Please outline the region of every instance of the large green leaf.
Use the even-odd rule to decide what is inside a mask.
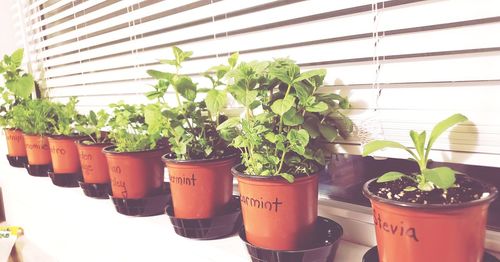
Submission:
[[[307,117],[306,117],[304,122],[302,126],[305,130],[307,130],[309,134],[312,138],[316,138],[322,134],[319,131],[319,126],[320,122],[318,118],[315,116],[309,116]]]
[[[401,144],[397,142],[390,141],[384,140],[373,140],[375,141],[371,141],[365,145],[364,144],[363,151],[363,156],[367,156],[376,151],[381,150],[387,148],[393,148],[402,149],[408,152],[416,159],[416,155],[408,148]]]
[[[152,77],[158,80],[167,80],[171,81],[173,74],[167,72],[163,72],[156,70],[147,70],[147,73]]]
[[[324,69],[318,69],[316,70],[312,70],[305,72],[301,73],[300,76],[295,79],[294,82],[298,82],[303,80],[308,79],[315,76],[324,77],[326,74],[326,70]]]
[[[23,58],[24,49],[22,48],[20,48],[13,52],[13,54],[11,56],[11,61],[16,68],[21,66]]]
[[[286,112],[283,116],[283,123],[288,126],[295,126],[303,124],[304,120],[304,117],[294,108],[292,108]]]
[[[34,86],[34,80],[32,76],[30,75],[26,75],[16,80],[7,81],[5,84],[8,89],[12,92],[13,92],[15,96],[25,99],[28,99],[32,92],[33,92]]]
[[[295,99],[294,97],[289,95],[290,96],[287,96],[283,99],[279,99],[274,102],[271,106],[272,111],[278,115],[282,116],[283,114],[292,108],[293,104],[294,106]]]
[[[408,176],[405,174],[400,172],[392,171],[390,172],[388,172],[378,178],[377,181],[379,183],[394,181],[406,176]]]
[[[324,138],[329,142],[333,142],[336,138],[338,134],[337,129],[333,126],[322,123],[320,124],[319,125],[319,131]]]
[[[243,87],[235,85],[228,86],[228,90],[240,104],[246,107],[250,107],[250,105],[256,101],[258,95],[258,91],[256,90],[247,90]]]
[[[209,91],[208,90],[207,95],[205,101],[207,108],[210,112],[211,114],[216,115],[227,105],[227,96],[225,91],[217,90],[213,89]]]
[[[431,149],[434,143],[440,135],[448,129],[457,124],[464,121],[468,120],[467,117],[461,114],[455,114],[438,123],[433,129],[430,136],[427,146],[426,150],[425,159],[427,159]]]
[[[190,78],[186,76],[182,76],[177,79],[177,80],[174,85],[177,91],[185,98],[189,101],[194,101],[196,97],[197,92],[196,91],[196,84],[192,82],[191,78]]]
[[[306,111],[311,112],[322,112],[328,110],[328,105],[326,103],[322,102],[317,102],[309,106],[306,106]]]
[[[448,167],[437,167],[439,168],[427,169],[423,170],[423,174],[426,180],[430,181],[431,182],[436,186],[439,188],[443,189],[447,189],[454,185],[456,179],[455,175],[455,171]]]
[[[411,130],[410,133],[410,137],[412,138],[413,142],[418,154],[421,159],[424,157],[424,152],[426,137],[426,133],[424,130],[423,132],[419,134],[415,131]]]
[[[309,135],[307,131],[303,129],[298,130],[296,129],[292,129],[288,132],[287,137],[288,141],[289,140],[292,145],[295,145],[304,147],[308,144],[309,140]]]

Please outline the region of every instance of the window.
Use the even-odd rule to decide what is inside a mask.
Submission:
[[[407,133],[409,129],[428,130],[438,121],[458,111],[469,117],[470,121],[455,128],[440,139],[430,157],[436,161],[456,163],[471,173],[480,173],[483,178],[499,185],[496,171],[500,168],[500,104],[497,100],[500,95],[500,40],[498,33],[500,29],[499,2],[494,0],[414,1],[395,0],[391,1],[358,0],[354,1],[294,0],[281,1],[261,0],[250,1],[224,0],[141,1],[137,0],[111,1],[87,0],[34,0],[17,2],[23,18],[25,44],[29,54],[29,62],[34,73],[45,80],[44,86],[49,97],[55,100],[65,100],[70,96],[79,96],[81,110],[104,107],[110,103],[122,100],[131,103],[147,103],[144,93],[154,81],[146,73],[147,68],[162,70],[169,66],[159,64],[157,59],[170,58],[169,46],[176,45],[195,52],[193,58],[186,63],[181,73],[192,75],[202,86],[207,82],[200,75],[212,65],[222,63],[231,52],[240,52],[242,60],[265,59],[287,56],[295,60],[305,69],[328,68],[327,84],[321,92],[337,92],[350,98],[352,108],[348,113],[357,124],[357,135],[331,146],[341,154],[360,155],[360,145],[370,139],[379,138],[398,141],[408,146]],[[338,156],[340,160],[332,161],[332,174],[345,180],[347,184],[359,185],[361,178],[345,174],[342,168],[363,170],[361,166],[374,164],[379,168],[381,162],[352,156],[348,158]],[[380,157],[406,158],[397,151],[388,150],[380,153]],[[392,159],[383,161],[396,165],[407,165],[403,160]],[[326,179],[325,184],[335,188],[337,181]]]

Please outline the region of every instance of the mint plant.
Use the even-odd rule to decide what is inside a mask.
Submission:
[[[112,129],[109,136],[114,142],[116,146],[115,151],[120,152],[130,152],[148,150],[157,148],[157,144],[161,137],[159,130],[154,130],[145,123],[144,110],[144,105],[128,105],[121,101],[118,103],[109,105],[113,110],[113,116],[110,120],[109,123]]]
[[[222,157],[227,153],[228,143],[221,138],[216,129],[217,125],[225,119],[221,114],[221,110],[227,105],[227,98],[224,90],[218,90],[217,87],[223,86],[222,79],[231,66],[220,66],[211,68],[205,75],[212,81],[212,89],[201,89],[194,83],[190,77],[179,73],[183,62],[191,56],[193,52],[185,52],[177,47],[173,47],[174,60],[160,60],[161,63],[169,64],[175,66],[175,72],[163,72],[149,69],[147,73],[159,82],[154,86],[155,90],[146,94],[149,99],[156,99],[157,103],[145,106],[145,120],[152,132],[160,132],[162,136],[167,137],[172,150],[178,160],[205,159],[214,159]],[[170,87],[172,88],[177,101],[177,106],[173,107],[166,104],[164,97]],[[202,101],[196,101],[197,95],[203,92],[207,92],[206,100]]]
[[[436,188],[445,190],[455,185],[456,177],[456,172],[448,167],[427,168],[429,159],[429,155],[435,142],[441,134],[458,123],[468,120],[466,117],[460,114],[455,114],[440,122],[434,127],[429,138],[427,139],[426,131],[419,133],[411,129],[410,134],[415,150],[413,150],[397,142],[382,140],[378,140],[372,141],[365,145],[363,149],[363,156],[367,156],[376,151],[386,148],[392,148],[401,149],[410,154],[411,158],[418,164],[420,172],[412,176],[399,172],[393,171],[386,173],[377,179],[378,183],[394,181],[403,178],[407,178],[414,182],[415,186],[406,187],[404,191],[413,191],[418,189],[422,191],[430,191]]]
[[[231,119],[219,125],[218,129],[227,141],[232,141],[231,145],[241,150],[245,174],[263,176],[280,176],[293,183],[295,176],[314,174],[324,168],[327,150],[325,144],[332,142],[340,135],[346,138],[352,131],[353,126],[350,119],[342,114],[339,110],[350,108],[347,99],[336,94],[322,94],[317,92],[323,81],[326,74],[325,70],[314,70],[301,73],[299,66],[294,61],[287,59],[277,59],[271,62],[264,61],[242,62],[227,74],[230,84],[228,90],[234,98],[244,107],[245,115],[243,119]]]
[[[105,110],[101,109],[97,113],[91,110],[87,115],[82,116],[76,124],[75,129],[80,133],[87,136],[90,140],[83,142],[89,144],[94,144],[105,143],[109,142],[109,138],[102,133],[103,129],[108,126],[108,121],[109,123],[110,116]]]

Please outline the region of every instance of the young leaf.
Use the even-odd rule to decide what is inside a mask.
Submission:
[[[209,91],[208,90],[207,95],[205,101],[207,108],[210,112],[211,114],[216,115],[227,105],[227,96],[225,91],[221,91],[214,89],[213,89]]]
[[[11,56],[11,61],[16,68],[21,66],[23,58],[24,49],[22,48],[18,48],[20,49],[15,50]]]
[[[289,133],[287,134],[287,138],[293,146],[294,145],[305,147],[309,142],[309,135],[307,131],[303,129],[298,130],[294,129],[291,129]]]
[[[290,183],[293,183],[294,181],[294,176],[290,174],[286,173],[280,173],[279,175],[285,179]]]
[[[410,136],[412,139],[420,159],[423,159],[424,157],[424,151],[426,136],[426,132],[424,131],[420,134],[419,134],[415,131],[411,130],[410,132]]]
[[[460,114],[455,114],[438,123],[433,129],[430,136],[427,146],[426,150],[425,159],[427,160],[431,149],[434,143],[440,135],[448,129],[457,124],[464,121],[469,120],[464,115]]]
[[[231,55],[228,59],[228,61],[229,65],[233,68],[235,67],[239,56],[239,55],[237,52],[232,54]]]
[[[454,184],[456,180],[455,173],[451,168],[447,167],[437,167],[439,168],[427,169],[423,170],[423,174],[426,180],[430,181],[431,182],[439,188],[443,189],[447,189],[454,185]]]
[[[416,155],[408,148],[401,144],[397,142],[382,140],[376,140],[368,143],[363,147],[363,156],[367,156],[373,152],[387,148],[393,148],[402,149],[406,151],[412,155],[415,159],[418,159]]]
[[[322,124],[319,125],[319,131],[324,138],[329,142],[333,142],[337,136],[338,134],[337,129],[333,126],[322,123]]]
[[[379,183],[394,181],[406,176],[408,176],[405,174],[400,172],[392,171],[390,172],[388,172],[378,178],[377,181]]]
[[[313,70],[305,72],[300,74],[300,76],[295,79],[294,82],[298,82],[303,80],[310,79],[310,78],[315,76],[324,77],[326,74],[326,70],[324,69],[316,69],[318,70]]]
[[[171,73],[158,71],[159,70],[147,70],[147,73],[152,77],[158,80],[171,80],[173,75]]]
[[[283,114],[292,108],[293,104],[294,106],[295,98],[292,96],[288,96],[283,99],[279,99],[274,102],[271,106],[272,111],[278,115],[282,116]]]

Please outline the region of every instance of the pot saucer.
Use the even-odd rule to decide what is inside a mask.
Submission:
[[[92,198],[101,199],[108,199],[111,192],[111,188],[109,183],[102,184],[94,183],[85,183],[80,179],[79,178],[78,183],[80,187],[83,191],[85,195]]]
[[[176,233],[181,236],[193,239],[208,240],[221,238],[235,233],[242,226],[242,220],[240,200],[239,196],[232,196],[232,198],[225,208],[222,214],[211,218],[197,219],[187,219],[174,217],[174,213],[171,201],[165,210],[170,219]]]
[[[314,237],[314,243],[313,247],[301,250],[279,251],[266,249],[258,247],[248,242],[246,238],[244,227],[241,228],[239,234],[240,238],[244,241],[246,245],[253,262],[280,262],[284,261],[289,262],[328,262],[333,261],[341,238],[343,234],[343,229],[339,224],[332,220],[319,216],[316,223],[316,229]]]
[[[45,165],[34,165],[26,164],[25,167],[29,175],[39,177],[46,177],[48,176],[48,172],[52,171],[52,167],[51,164]]]
[[[27,157],[25,156],[12,156],[6,155],[7,158],[10,165],[10,166],[14,167],[21,168],[25,167],[25,164],[27,164]]]
[[[48,175],[51,179],[53,184],[60,187],[68,187],[66,188],[78,187],[78,180],[82,177],[81,173],[56,173],[52,171],[47,171]]]
[[[132,199],[113,197],[111,190],[109,193],[109,197],[112,201],[118,213],[129,216],[136,216],[140,217],[149,216],[159,215],[163,214],[168,203],[171,195],[170,190],[170,186],[168,182],[164,182],[164,183],[160,192],[154,195],[143,198],[137,199]]]
[[[375,246],[371,248],[363,255],[362,262],[377,262],[379,261],[378,254],[377,246]],[[492,255],[486,252],[485,251],[483,258],[483,262],[500,262],[500,260],[495,257]]]

